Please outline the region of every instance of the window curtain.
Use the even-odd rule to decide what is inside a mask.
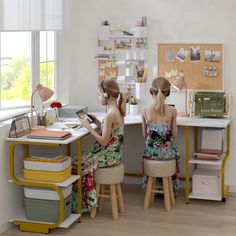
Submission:
[[[0,31],[20,31],[43,30],[58,30],[62,29],[62,17],[63,19],[62,10],[62,0],[0,0]]]

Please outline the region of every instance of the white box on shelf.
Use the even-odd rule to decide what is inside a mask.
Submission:
[[[193,194],[202,194],[219,196],[221,193],[221,183],[220,170],[212,169],[208,169],[198,168],[200,169],[196,169],[193,173],[192,180],[192,190]]]
[[[224,138],[223,129],[203,129],[202,132],[201,145],[202,149],[209,149],[222,150],[223,148],[223,142]]]

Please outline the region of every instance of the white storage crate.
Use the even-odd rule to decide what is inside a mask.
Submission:
[[[51,162],[46,162],[34,161],[30,161],[24,160],[24,168],[30,170],[47,171],[57,172],[62,171],[70,167],[71,165],[71,157],[67,156],[65,161],[59,163]]]
[[[213,195],[217,196],[221,195],[221,185],[220,170],[212,169],[206,169],[200,168],[202,169],[198,169],[193,172],[192,181],[192,190],[193,194],[200,194]]]
[[[25,197],[33,199],[54,200],[57,201],[59,200],[59,195],[55,190],[47,188],[43,188],[29,187],[24,187],[24,193]],[[72,190],[72,185],[69,186],[63,189],[61,186],[62,193],[63,191],[64,199],[68,197],[71,194]]]

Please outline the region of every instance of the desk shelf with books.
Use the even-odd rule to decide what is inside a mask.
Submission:
[[[82,209],[81,208],[82,204],[81,181],[81,158],[82,154],[81,147],[81,138],[88,132],[80,132],[77,133],[66,139],[62,140],[31,139],[26,136],[18,138],[7,138],[6,140],[10,142],[10,182],[13,182],[18,185],[34,190],[53,191],[54,197],[56,194],[57,201],[46,200],[33,198],[29,206],[34,206],[33,201],[36,201],[42,204],[49,203],[49,208],[51,203],[56,203],[56,213],[53,215],[54,219],[49,221],[29,218],[29,213],[23,208],[12,216],[9,221],[16,225],[19,225],[21,231],[35,232],[40,233],[49,233],[50,230],[58,227],[67,228],[73,223],[79,219],[82,213]],[[25,173],[19,175],[15,173],[15,159],[17,156],[15,152],[16,146],[22,145],[24,152],[24,159],[28,161],[33,158],[30,155],[30,149],[31,145],[39,147],[42,152],[48,147],[47,152],[50,152],[51,148],[49,147],[60,147],[63,145],[68,145],[67,152],[64,164],[56,167],[56,169],[65,168],[71,171],[71,166],[67,166],[72,164],[69,162],[71,154],[71,142],[77,142],[78,168],[78,175],[71,175],[70,173],[60,177],[59,181],[57,181],[57,175],[54,182],[53,182],[38,175],[42,180],[36,180],[30,176],[25,175]],[[71,213],[71,208],[69,204],[71,204],[71,196],[65,197],[63,188],[71,188],[70,186],[77,182],[78,187],[77,198],[78,199],[77,214]],[[33,168],[32,172],[37,172],[37,168],[32,159],[30,167]],[[39,205],[38,209],[34,208],[34,213],[40,212],[41,206]],[[48,165],[48,170],[44,172],[50,173],[52,166]],[[41,163],[39,168],[47,166]],[[62,155],[58,155],[59,160]],[[47,195],[45,199],[49,199]],[[31,201],[31,197],[27,199]]]
[[[229,125],[227,129],[211,128],[212,129],[207,128],[201,129],[195,128],[195,150],[193,154],[193,157],[189,159],[188,164],[194,164],[194,170],[192,176],[192,190],[188,197],[191,199],[199,199],[221,201],[225,202],[228,194],[228,188],[225,184],[224,180],[225,166],[227,160],[229,156]],[[224,138],[225,130],[227,130],[227,146],[225,151]],[[199,147],[198,141],[201,141],[200,150]],[[199,140],[199,132],[202,135]],[[211,135],[212,137],[210,141]],[[206,135],[206,137],[203,136]]]

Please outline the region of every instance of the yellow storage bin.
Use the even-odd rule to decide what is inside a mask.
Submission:
[[[72,168],[71,166],[63,171],[56,172],[46,171],[41,171],[33,170],[23,169],[24,179],[29,180],[39,181],[52,182],[62,182],[71,176],[71,172]]]

